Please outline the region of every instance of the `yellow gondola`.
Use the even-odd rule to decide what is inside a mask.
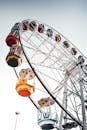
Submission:
[[[18,56],[15,54],[9,53],[6,58],[6,61],[8,65],[12,67],[16,67],[20,65],[22,62],[22,58]]]

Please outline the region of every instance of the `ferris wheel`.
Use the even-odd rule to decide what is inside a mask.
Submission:
[[[17,93],[21,96],[28,97],[32,102],[38,111],[38,117],[37,121],[42,130],[48,130],[53,129],[62,130],[66,130],[70,129],[75,130],[87,130],[87,75],[87,58],[79,51],[77,47],[76,47],[65,37],[60,33],[48,25],[40,22],[40,21],[29,19],[16,23],[12,28],[11,31],[7,37],[6,38],[6,42],[9,47],[9,51],[6,57],[6,61],[9,66],[12,67],[18,79],[18,81],[16,84],[16,88],[15,86]]]

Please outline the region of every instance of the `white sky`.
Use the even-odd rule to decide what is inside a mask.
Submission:
[[[26,1],[2,1],[0,4],[0,50],[1,48],[0,55],[0,72],[1,84],[0,89],[1,87],[0,96],[0,104],[1,102],[0,109],[0,129],[7,130],[14,130],[15,120],[16,116],[15,115],[16,110],[17,111],[21,112],[20,113],[18,120],[17,130],[30,130],[28,129],[34,130],[38,130],[40,129],[37,124],[37,113],[36,109],[29,100],[30,99],[19,97],[15,91],[15,89],[16,77],[11,68],[7,66],[6,61],[5,63],[5,58],[8,52],[8,47],[6,46],[5,39],[8,34],[9,33],[11,28],[15,23],[25,19],[33,19],[41,21],[53,27],[69,39],[76,46],[77,46],[80,51],[86,56],[87,56],[87,29],[87,1],[85,0],[61,0],[61,3],[60,0],[47,0],[41,1],[43,0],[37,0],[37,2],[34,0],[29,1],[25,0]]]

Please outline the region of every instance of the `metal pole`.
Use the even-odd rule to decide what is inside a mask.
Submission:
[[[63,97],[62,105],[66,110],[67,108],[67,78],[68,78],[65,74],[66,78],[65,76],[64,88]],[[61,111],[59,123],[59,130],[60,130],[64,129],[62,127],[62,121],[64,115],[65,119],[64,117],[64,123],[67,123],[67,119],[65,118],[67,118],[67,114],[61,109]]]
[[[86,117],[85,106],[84,101],[83,88],[82,90],[83,86],[83,82],[82,79],[80,79],[79,84],[80,84],[80,88],[81,98],[82,110],[82,114],[83,122],[83,126],[82,130],[87,130]]]
[[[15,124],[14,129],[15,130],[16,130],[17,126],[17,122],[19,113],[17,112],[15,112],[16,116]]]
[[[85,107],[84,100],[83,87],[84,85],[82,77],[82,72],[81,65],[77,66],[79,67],[79,79],[80,77],[79,81],[80,89],[81,98],[82,112],[82,117],[83,125],[82,130],[87,130],[86,117]]]

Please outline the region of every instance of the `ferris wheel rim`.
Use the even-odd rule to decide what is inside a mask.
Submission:
[[[47,92],[56,102],[60,107],[61,109],[65,111],[68,116],[72,118],[75,122],[77,122],[78,125],[82,127],[82,123],[78,120],[76,119],[78,118],[74,118],[72,114],[69,112],[63,107],[62,106],[52,93],[50,93],[50,91],[46,88],[44,83],[39,77],[38,72],[37,74],[38,69],[38,67],[36,71],[35,65],[38,63],[37,62],[35,63],[31,62],[31,60],[34,56],[31,57],[31,59],[28,59],[28,55],[27,57],[24,47],[24,46],[21,41],[21,37],[22,39],[21,35],[25,32],[22,32],[21,27],[21,26],[20,24],[20,27],[18,31],[20,32],[18,32],[19,34],[20,44],[22,48],[23,53],[25,57],[25,58],[27,61],[30,67],[33,71],[37,78],[44,87]],[[75,69],[79,64],[77,61],[77,56],[76,58],[73,54],[71,57],[73,57],[73,60],[71,64],[72,66],[69,66],[68,69],[67,67],[67,63],[65,67],[66,71],[67,73],[68,71],[67,71],[69,68],[70,67],[72,68],[70,68],[69,72]],[[75,47],[77,51],[78,51],[80,55],[84,57],[86,59],[84,55],[74,46],[71,42],[60,33],[58,32],[53,28],[46,24],[43,25],[45,25],[49,28],[47,29],[53,29],[51,30],[50,31],[54,30],[53,31],[58,33],[59,34],[65,39],[66,39],[67,42],[68,40],[72,48],[71,49]],[[43,62],[50,58],[51,56],[52,58],[51,60],[53,60],[53,58],[55,59],[58,57],[54,56],[56,57],[53,57],[52,56],[51,54],[49,55],[48,54],[48,58],[47,56],[43,61]],[[45,52],[44,52],[41,50],[38,49],[40,48],[34,48],[32,49],[36,49],[33,55],[35,55],[37,52],[37,50],[41,51],[41,53],[45,54],[46,56]],[[47,40],[46,42],[50,43],[48,38],[48,41],[46,38],[43,40]],[[35,22],[39,22],[38,24],[41,22],[39,21],[34,20]],[[70,76],[72,76],[71,79],[72,77],[75,78],[74,75],[76,74]],[[32,22],[33,20],[26,20]],[[37,36],[37,32],[33,32],[36,34]],[[72,64],[74,62],[75,63],[74,66]],[[46,67],[50,67],[50,65],[48,66],[44,66]],[[50,52],[51,53],[51,51],[54,51],[52,50],[49,50]],[[62,77],[61,79],[65,78],[66,77]],[[31,36],[31,38],[33,34],[32,32]],[[65,51],[63,55],[67,52]],[[68,65],[70,63],[68,60]],[[16,76],[18,77],[17,74],[16,72]],[[20,23],[21,25],[22,23],[23,21]],[[52,46],[53,47],[54,47],[53,43]],[[69,57],[67,56],[69,59],[71,61]],[[59,70],[62,71],[63,73],[63,70]],[[28,42],[28,40],[25,41]],[[17,72],[15,70],[13,71]],[[36,105],[37,109],[38,109],[38,108]],[[74,79],[73,82],[74,84]],[[32,97],[31,100],[32,102]],[[52,40],[54,40],[53,38]],[[34,65],[32,64],[36,64]],[[50,69],[52,69],[51,67]],[[49,78],[51,78],[50,76]],[[77,80],[76,82],[78,82]],[[55,61],[56,63],[56,60]],[[62,62],[61,63],[62,65]],[[59,82],[60,84],[60,81]]]

